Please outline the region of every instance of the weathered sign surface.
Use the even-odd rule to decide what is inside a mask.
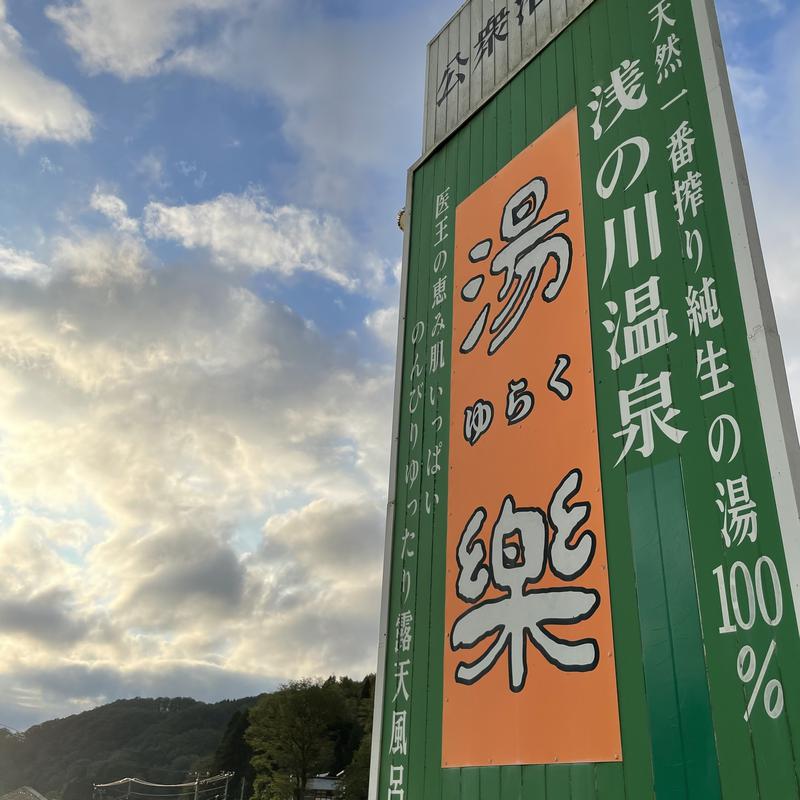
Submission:
[[[396,416],[396,431],[371,792],[376,800],[431,798],[800,798],[800,639],[798,632],[800,549],[797,496],[797,441],[711,0],[471,1],[430,45],[425,156],[411,171]]]

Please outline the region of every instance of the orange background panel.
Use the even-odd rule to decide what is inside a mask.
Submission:
[[[622,759],[597,431],[582,202],[577,116],[573,110],[458,206],[455,229],[455,267],[446,589],[443,719],[443,767],[618,761]],[[478,505],[486,508],[487,518],[480,535],[490,556],[491,532],[506,495],[513,494],[518,508],[535,506],[545,511],[558,484],[575,467],[582,471],[583,483],[573,502],[591,502],[591,515],[580,532],[589,528],[597,537],[597,548],[589,570],[572,582],[561,581],[547,569],[541,581],[525,588],[592,588],[600,594],[600,604],[589,619],[571,625],[548,625],[548,632],[565,640],[596,639],[599,646],[599,663],[592,672],[565,672],[551,665],[527,639],[527,679],[523,690],[515,693],[509,688],[508,649],[489,672],[471,686],[455,682],[458,663],[476,661],[494,640],[493,635],[469,649],[451,650],[450,633],[455,620],[472,606],[456,596],[458,569],[456,550],[463,530]],[[555,231],[572,239],[572,270],[557,300],[546,303],[541,292],[557,271],[552,259],[548,262],[533,299],[517,329],[493,356],[486,354],[491,337],[488,327],[474,351],[461,355],[459,348],[485,302],[492,302],[489,325],[503,305],[497,298],[503,277],[489,274],[490,261],[505,244],[500,238],[500,222],[505,203],[522,185],[539,176],[548,182],[549,194],[537,220],[568,209],[570,218]],[[504,414],[509,381],[525,377],[535,398],[535,409],[525,421],[509,427]],[[464,410],[480,399],[493,403],[494,422],[473,447],[464,438]],[[559,353],[569,355],[571,364],[564,376],[573,384],[573,396],[565,402],[546,387]],[[472,304],[461,299],[461,288],[479,273],[487,278],[480,294]],[[467,256],[476,243],[492,238],[492,257],[479,264],[471,264]],[[490,586],[484,600],[504,594]]]

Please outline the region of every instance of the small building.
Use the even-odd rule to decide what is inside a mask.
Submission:
[[[305,791],[304,800],[330,800],[339,796],[339,790],[341,783],[342,772],[337,775],[324,774],[316,776],[308,780]]]
[[[47,800],[44,796],[34,789],[27,786],[25,786],[18,789],[1,796],[0,795],[0,800]]]

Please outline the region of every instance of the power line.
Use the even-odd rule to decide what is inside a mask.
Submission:
[[[131,783],[156,788],[194,788],[198,783],[202,784],[214,782],[222,782],[233,776],[233,773],[222,773],[216,776],[199,779],[187,783],[173,784],[163,784],[150,782],[136,778],[125,778],[112,782],[104,784],[94,784],[94,788],[109,788]]]
[[[19,734],[23,733],[23,731],[21,731],[11,726],[4,723],[0,722],[0,729],[5,729],[11,732]]]

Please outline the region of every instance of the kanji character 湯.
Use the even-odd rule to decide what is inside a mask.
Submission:
[[[723,514],[723,523],[721,532],[725,546],[729,548],[733,545],[741,545],[745,539],[756,542],[758,534],[757,504],[751,499],[747,476],[743,475],[733,480],[728,479],[725,484],[717,483],[717,489],[721,498],[716,500],[717,507]]]
[[[556,275],[547,283],[542,292],[544,302],[551,302],[558,297],[570,272],[572,260],[572,244],[566,234],[553,232],[570,218],[568,211],[561,211],[539,221],[539,217],[547,198],[548,184],[544,178],[538,177],[527,183],[510,197],[504,208],[501,219],[501,238],[508,244],[493,257],[490,269],[491,275],[504,275],[503,285],[498,293],[498,300],[506,303],[491,322],[490,332],[495,334],[488,347],[489,354],[493,355],[514,332],[526,313],[541,280],[546,263],[552,258],[556,266]],[[490,308],[487,302],[477,317],[460,346],[460,353],[470,353],[481,339],[487,324]],[[484,240],[473,247],[469,257],[473,264],[488,258],[491,253],[492,240]],[[462,292],[462,298],[468,302],[474,302],[484,281],[472,278]]]

